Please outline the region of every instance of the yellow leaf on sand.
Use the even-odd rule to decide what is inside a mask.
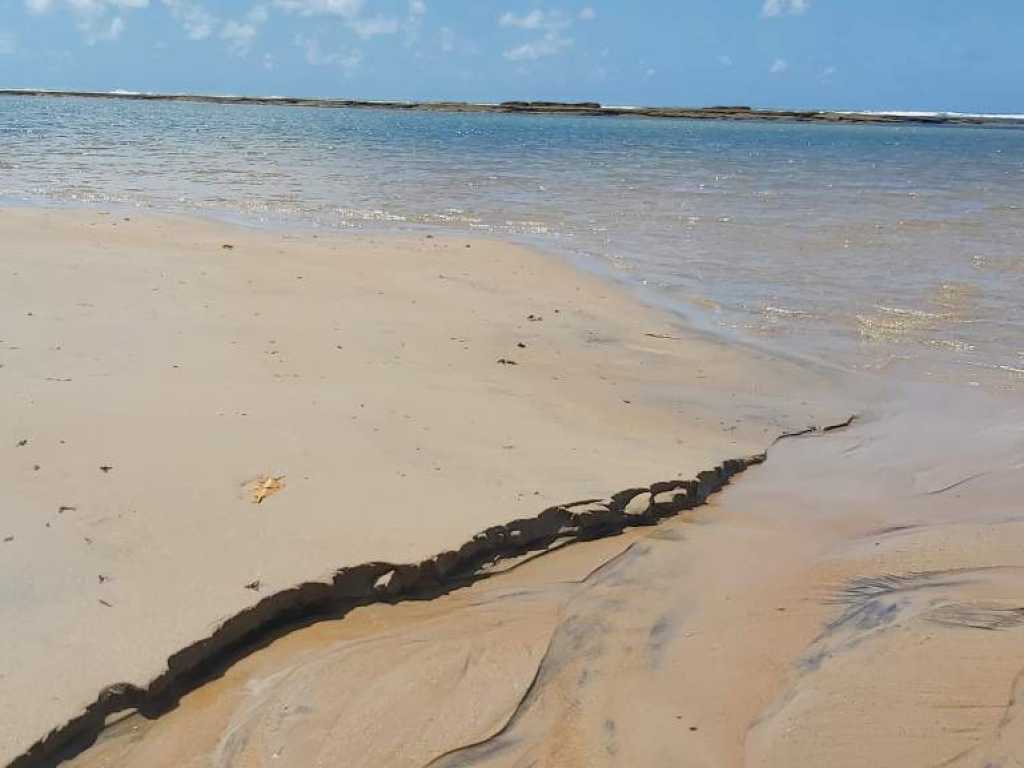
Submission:
[[[252,503],[261,504],[264,499],[280,491],[285,487],[284,480],[285,475],[276,477],[269,475],[257,478],[249,484]]]

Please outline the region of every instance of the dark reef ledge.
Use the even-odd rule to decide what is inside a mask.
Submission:
[[[232,105],[287,106],[322,108],[355,108],[439,112],[520,113],[589,116],[629,116],[654,118],[748,120],[860,124],[947,124],[1024,126],[1024,119],[1010,117],[952,114],[889,114],[801,110],[755,109],[747,106],[671,107],[628,107],[604,106],[596,102],[508,101],[494,104],[451,101],[420,102],[414,101],[378,101],[289,97],[224,96],[189,94],[157,94],[149,93],[0,89],[0,96],[67,97],[145,101],[180,101]]]

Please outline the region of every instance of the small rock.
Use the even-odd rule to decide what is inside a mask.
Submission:
[[[98,574],[98,582],[101,584],[105,583],[108,579],[109,577],[106,576],[102,574]]]
[[[505,358],[500,358],[496,361],[500,364],[514,366],[519,364],[513,360]]]
[[[112,466],[108,465],[101,465],[99,468],[102,472],[107,473],[109,473],[113,468]]]
[[[640,493],[628,501],[623,510],[623,513],[628,516],[642,516],[646,514],[651,506],[652,498],[650,493]]]
[[[8,543],[13,541],[14,540],[14,536],[5,536],[3,540],[4,543]]]
[[[98,602],[106,607],[113,607],[112,604],[100,598]]]
[[[234,245],[232,244],[226,243],[222,245],[222,249],[229,250],[234,249]]]
[[[600,501],[598,502],[591,502],[584,504],[569,507],[573,513],[584,515],[604,515],[609,513],[610,509],[607,502]]]
[[[517,345],[517,347],[521,349],[525,349],[527,346],[526,344],[522,342],[518,342]]]
[[[19,441],[18,440],[17,447],[23,447],[27,445],[28,444],[28,440],[27,439],[23,439]]]
[[[532,313],[527,315],[527,320],[533,322],[538,322],[543,320],[543,317]]]
[[[678,511],[685,508],[687,504],[688,494],[686,488],[680,488],[672,490],[664,491],[653,496],[653,502],[654,506],[662,510],[671,512]]]
[[[58,514],[62,514],[65,512],[71,512],[76,511],[76,507],[72,506],[63,505],[58,508]]]
[[[245,589],[253,591],[260,591],[262,585],[260,580],[255,580],[244,585]]]

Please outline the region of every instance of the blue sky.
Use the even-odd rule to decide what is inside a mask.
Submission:
[[[521,0],[0,0],[0,86],[390,98],[491,100],[518,99],[597,100],[607,104],[746,104],[759,106],[1024,112],[1024,56],[1020,55],[1024,2],[1013,0],[558,0],[543,3]]]

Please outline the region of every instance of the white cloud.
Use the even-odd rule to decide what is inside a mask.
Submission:
[[[352,19],[358,17],[364,6],[364,0],[274,0],[274,5],[286,11],[299,13],[306,16],[317,15],[333,15],[348,19]]]
[[[108,21],[104,19],[97,21],[93,21],[83,22],[80,27],[85,35],[87,44],[92,46],[98,42],[113,41],[119,39],[125,28],[125,24],[124,19],[120,16],[116,16]]]
[[[424,18],[427,12],[427,6],[425,0],[409,0],[407,16],[401,26],[404,36],[403,45],[406,47],[411,47],[415,45],[418,40]]]
[[[240,22],[230,19],[223,27],[219,37],[227,42],[229,51],[235,55],[244,56],[248,53],[252,43],[258,33],[254,24]]]
[[[550,33],[541,39],[509,49],[504,52],[504,57],[511,61],[530,61],[558,54],[573,45],[573,39],[562,37],[554,33]]]
[[[224,24],[219,35],[221,39],[226,41],[229,52],[233,55],[243,57],[247,56],[262,24],[268,20],[269,16],[267,9],[263,6],[257,5],[250,9],[245,18],[244,22],[229,20]]]
[[[772,64],[769,70],[770,74],[781,74],[785,72],[789,69],[789,64],[785,59],[777,58]]]
[[[16,40],[12,34],[0,31],[0,55],[12,55],[16,53],[17,47]]]
[[[586,6],[579,11],[578,16],[579,19],[585,21],[590,21],[596,19],[596,12],[594,8],[590,6]]]
[[[149,0],[24,0],[24,5],[29,12],[35,14],[43,14],[62,9],[70,12],[75,19],[77,26],[89,45],[102,41],[111,41],[119,39],[127,25],[120,11],[145,8],[149,6]]]
[[[761,13],[763,17],[769,18],[787,15],[800,15],[806,12],[810,6],[811,0],[764,0]]]
[[[187,36],[191,40],[203,40],[210,37],[219,23],[219,19],[200,4],[191,0],[162,0],[163,4],[169,9],[173,17],[182,24]]]
[[[732,58],[727,55],[722,55],[718,57],[718,61],[722,66],[727,67],[731,67],[734,63]]]
[[[521,16],[511,12],[504,12],[498,19],[498,26],[517,29],[544,32],[542,37],[505,50],[503,56],[510,61],[531,61],[559,54],[574,45],[574,39],[561,34],[573,25],[573,19],[561,11],[544,11],[537,9]]]
[[[149,7],[149,0],[24,0],[24,5],[29,12],[39,14],[46,13],[59,7],[66,7],[77,14],[84,15],[99,15],[104,13],[109,9],[133,9]]]
[[[262,5],[257,5],[251,8],[246,17],[249,23],[256,24],[263,24],[269,19],[269,13],[266,7]]]
[[[227,50],[233,55],[244,57],[250,52],[252,44],[259,32],[259,28],[269,20],[269,13],[267,7],[259,4],[252,6],[243,18],[239,20],[234,19],[222,20],[196,0],[161,0],[162,4],[167,8],[175,20],[179,21],[189,40],[198,41],[207,40],[215,35],[226,43]]]
[[[448,26],[441,26],[433,38],[441,52],[445,54],[456,53],[467,56],[480,56],[481,50],[480,44],[475,40],[459,33],[456,29]],[[474,72],[470,79],[478,79],[478,73]]]
[[[403,26],[398,18],[380,15],[369,17],[360,16],[366,4],[364,0],[273,0],[274,6],[290,13],[296,13],[303,16],[334,16],[344,20],[347,27],[363,40],[377,36],[397,33]],[[415,38],[420,17],[426,13],[425,0],[410,0],[408,18],[404,26],[410,40]]]
[[[500,26],[531,30],[561,30],[571,26],[571,19],[560,11],[550,11],[534,10],[527,14],[519,16],[511,12],[506,12],[500,16],[498,22]]]
[[[360,19],[359,17],[348,22],[348,26],[358,36],[362,39],[368,39],[380,35],[395,34],[399,28],[399,23],[397,19],[379,15],[373,17]]]
[[[105,32],[102,33],[102,39],[107,39],[114,40],[119,38],[125,27],[125,22],[121,16],[117,16],[111,20]]]
[[[456,37],[454,30],[449,27],[441,27],[439,31],[440,37],[440,46],[442,51],[447,53],[451,52],[455,49]]]
[[[535,10],[524,16],[517,16],[511,12],[504,13],[499,19],[499,26],[516,27],[524,29],[535,29],[539,28],[544,17],[543,11]]]
[[[298,35],[295,39],[296,45],[303,49],[307,63],[313,66],[335,66],[341,68],[349,76],[358,68],[363,59],[362,52],[357,49],[333,52],[324,52],[318,39]]]

